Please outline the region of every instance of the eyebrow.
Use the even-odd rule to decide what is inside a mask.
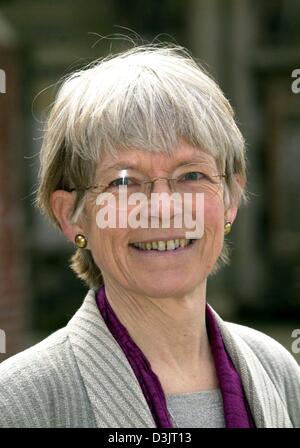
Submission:
[[[117,169],[121,170],[122,169],[126,169],[130,168],[137,169],[137,165],[134,163],[123,162],[119,162],[119,163],[111,165],[106,166],[105,169]]]
[[[196,163],[210,164],[213,162],[210,160],[204,160],[203,157],[195,156],[197,157],[193,157],[193,160],[189,159],[181,161],[179,165],[176,165],[179,167],[183,165],[191,164]]]
[[[135,162],[129,162],[125,161],[123,162],[119,162],[115,164],[109,165],[102,167],[106,170],[114,169],[118,170],[127,169],[133,169],[138,170],[138,167],[139,168]],[[191,159],[186,159],[179,162],[179,164],[176,164],[175,167],[180,167],[184,165],[196,163],[200,163],[202,162],[207,164],[211,164],[211,163],[210,159],[209,161],[203,159],[203,156],[195,156]]]

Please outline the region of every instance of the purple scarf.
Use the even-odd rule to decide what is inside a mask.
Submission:
[[[96,300],[100,313],[111,333],[120,346],[127,358],[134,372],[142,390],[154,420],[158,428],[173,428],[171,418],[167,408],[166,399],[158,377],[153,371],[149,362],[140,349],[131,338],[128,332],[117,317],[106,297],[105,288],[101,287],[96,294]],[[243,389],[240,377],[233,364],[225,348],[221,334],[209,305],[206,303],[206,323],[208,336],[214,360],[223,401],[224,415],[226,428],[254,428],[255,426]]]

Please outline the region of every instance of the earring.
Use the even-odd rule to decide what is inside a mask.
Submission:
[[[87,240],[85,236],[81,234],[77,234],[75,237],[75,243],[78,248],[85,248],[87,245]]]
[[[226,235],[230,233],[231,229],[232,225],[231,227],[231,222],[227,221],[224,226],[224,235]]]

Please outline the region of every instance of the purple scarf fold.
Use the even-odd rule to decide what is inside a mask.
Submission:
[[[223,400],[223,405],[226,428],[255,428],[255,426],[247,400],[245,395],[240,377],[229,355],[226,350],[220,331],[210,306],[206,303],[206,326],[209,340],[221,391]]]
[[[105,292],[105,288],[101,287],[96,294],[96,302],[103,319],[111,333],[122,349],[136,376],[146,400],[155,422],[158,428],[172,428],[173,426],[167,407],[165,395],[158,377],[152,370],[150,363],[139,348],[131,338],[127,330],[120,322],[107,299]],[[253,419],[243,389],[240,377],[231,360],[225,348],[221,334],[209,305],[206,303],[206,324],[208,336],[215,364],[218,379],[222,396],[226,428],[251,428],[255,427]]]

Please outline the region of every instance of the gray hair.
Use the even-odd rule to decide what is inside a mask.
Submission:
[[[45,215],[59,227],[50,205],[51,194],[58,189],[77,189],[77,194],[72,216],[75,223],[84,209],[85,196],[84,188],[93,183],[97,166],[105,153],[117,155],[118,151],[135,148],[143,151],[162,152],[172,156],[180,138],[214,156],[219,171],[226,174],[224,202],[226,208],[235,203],[247,200],[245,191],[241,185],[246,182],[245,142],[234,118],[234,111],[219,87],[202,66],[196,62],[184,48],[177,46],[161,46],[145,45],[96,61],[66,78],[59,90],[47,122],[40,157],[39,183],[37,195],[37,204]],[[71,267],[90,287],[98,287],[101,283],[101,272],[94,262],[91,252],[85,249],[78,249],[72,258]],[[225,242],[222,252],[212,272],[217,272],[222,264],[229,263],[228,246]],[[236,174],[243,182],[237,182]]]

